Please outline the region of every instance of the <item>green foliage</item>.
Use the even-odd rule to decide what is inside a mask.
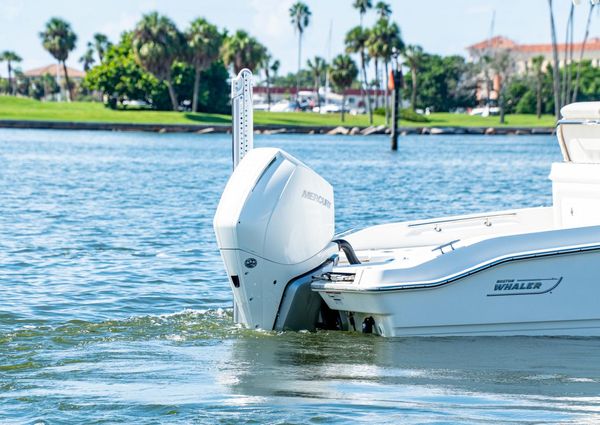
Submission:
[[[376,10],[379,17],[379,19],[386,19],[390,17],[392,13],[392,11],[391,6],[387,3],[383,1],[379,1],[375,6],[375,10]]]
[[[536,95],[534,91],[528,90],[518,101],[514,109],[515,109],[516,113],[523,114],[536,114]]]
[[[198,107],[197,111],[201,112],[218,113],[229,113],[230,109],[229,98],[230,88],[227,81],[228,75],[226,68],[220,60],[212,63],[209,67],[200,73],[201,76],[199,84],[198,97]],[[195,72],[193,67],[182,62],[176,62],[172,71],[174,78],[174,88],[181,98],[191,103],[193,95],[194,76]],[[163,101],[168,103],[167,93],[163,91]]]
[[[350,87],[355,80],[358,74],[358,69],[352,58],[348,55],[338,55],[333,61],[331,66],[330,77],[333,84],[338,90],[339,92],[343,93],[342,97],[341,120],[345,122],[345,90]],[[372,116],[370,113],[369,118],[370,124],[372,124]]]
[[[400,119],[403,120],[418,123],[427,123],[431,121],[425,115],[419,114],[409,108],[402,108],[400,111]],[[385,107],[379,107],[374,110],[374,114],[380,116],[385,116]]]
[[[23,60],[22,59],[19,55],[12,51],[3,51],[0,55],[0,62],[5,61],[8,63],[20,62]]]
[[[15,70],[14,75],[14,85],[16,90],[16,94],[24,96],[30,96],[32,95],[30,83],[31,79],[24,74],[21,70]]]
[[[289,72],[288,74],[274,77],[272,80],[272,85],[279,87],[294,88],[296,87],[296,81],[298,81],[301,88],[306,88],[314,86],[314,80],[312,74],[309,70],[303,69],[299,73]]]
[[[319,86],[323,83],[328,66],[327,62],[322,58],[318,56],[315,56],[314,59],[309,59],[307,62],[307,66],[309,70],[313,77],[315,86]]]
[[[223,35],[219,31],[216,26],[201,18],[199,18],[191,22],[190,26],[185,33],[187,44],[185,51],[187,61],[198,70],[202,70],[206,69],[218,58],[223,39]]]
[[[70,53],[76,46],[77,36],[72,29],[69,23],[59,18],[51,18],[47,23],[44,31],[39,34],[43,46],[57,61],[62,62],[65,79],[65,90],[67,98],[70,102],[71,96],[72,84],[69,79],[68,72],[66,65],[66,61]]]
[[[266,47],[249,35],[246,31],[238,30],[233,35],[226,37],[221,48],[221,53],[222,59],[226,66],[232,66],[236,74],[244,68],[247,68],[257,72],[261,64],[263,64],[267,53]]]
[[[304,29],[308,26],[310,22],[311,12],[306,4],[302,2],[297,2],[293,4],[289,10],[290,19],[291,23],[296,31],[300,34],[304,33]]]
[[[532,74],[522,78],[513,80],[506,89],[506,104],[507,112],[512,113],[521,113],[536,114],[536,80],[539,76],[541,83],[542,113],[549,114],[554,112],[554,99],[552,83],[552,69],[549,65],[545,70],[539,69],[535,65]],[[577,101],[592,101],[596,100],[600,91],[600,68],[592,66],[590,60],[582,61],[579,91]],[[577,63],[573,63],[571,73],[572,76],[576,75]],[[567,70],[564,68],[560,70],[561,77]],[[540,75],[536,74],[540,71]]]
[[[331,66],[330,77],[333,84],[339,91],[343,91],[351,86],[358,75],[358,68],[352,59],[347,55],[338,55],[333,61]]]
[[[71,28],[69,23],[59,18],[51,18],[47,23],[44,31],[39,34],[44,48],[56,59],[62,62],[66,61],[70,52],[75,49],[76,45],[77,37]]]
[[[114,109],[125,100],[143,100],[157,107],[154,100],[159,84],[158,80],[150,74],[144,71],[137,63],[132,48],[132,32],[123,33],[120,43],[109,48],[105,54],[103,62],[88,72],[83,83],[87,89],[103,92],[108,106]]]
[[[515,113],[517,105],[522,99],[525,94],[530,91],[530,84],[527,80],[523,79],[517,79],[507,85],[509,86],[505,90],[504,97],[505,105],[504,105],[506,113]],[[534,97],[534,102],[533,109],[529,113],[535,113],[535,93],[533,93]],[[521,107],[525,107],[524,103]]]
[[[83,55],[80,57],[79,62],[82,63],[82,64],[84,71],[88,72],[91,68],[93,65],[95,61],[94,56],[94,50],[90,43],[89,45],[88,43],[88,47]]]
[[[13,66],[15,62],[21,62],[22,58],[19,55],[12,51],[5,51],[0,54],[0,62],[6,61],[7,65],[8,78],[7,82],[12,82],[12,76]],[[15,87],[10,87],[9,83],[9,91],[14,93]]]
[[[95,33],[93,36],[93,42],[89,43],[89,47],[95,48],[100,63],[102,61],[105,53],[112,44],[109,40],[107,36],[101,33]]]
[[[367,11],[372,8],[372,0],[354,0],[353,5],[354,8],[358,10],[361,17],[366,14]]]
[[[211,66],[218,59],[223,39],[223,35],[219,31],[217,27],[203,18],[196,18],[190,25],[185,34],[187,44],[184,49],[185,55],[185,60],[194,67],[195,72],[194,77],[192,109],[195,113],[198,109],[199,85],[201,76],[201,72]]]
[[[370,34],[370,30],[362,28],[361,26],[356,26],[349,30],[345,37],[346,53],[356,53],[364,56],[364,53],[367,46],[367,42]]]
[[[31,97],[38,100],[51,95],[58,93],[60,90],[55,78],[51,75],[47,73],[40,77],[28,77],[18,69],[15,69],[13,74],[14,76],[13,81],[16,94]],[[11,94],[12,90],[7,79],[0,78],[0,93]]]
[[[0,78],[0,93],[6,94],[10,94],[10,86],[7,78]]]
[[[466,63],[464,58],[460,56],[442,56],[424,53],[418,68],[418,86],[416,100],[417,107],[429,108],[436,112],[451,111],[459,107],[474,106],[476,85],[475,80],[472,76],[474,74],[473,65]],[[406,88],[403,92],[403,98],[410,99],[412,92],[412,78],[410,74],[405,76]]]
[[[593,67],[590,60],[583,60],[581,66],[580,86],[577,101],[597,101],[600,91],[600,67]],[[576,75],[577,69],[577,64],[572,64],[572,70],[571,75]]]
[[[132,44],[133,51],[136,59],[141,66],[160,80],[168,80],[171,76],[171,69],[174,62],[181,56],[183,43],[183,36],[177,29],[175,25],[170,19],[155,12],[143,16],[142,20],[138,23],[133,33]]]
[[[420,67],[424,57],[424,53],[422,47],[415,45],[408,45],[405,49],[403,53],[403,57],[405,58],[405,63],[409,66],[411,73],[411,108],[414,110],[416,107],[416,101],[418,89],[418,71]]]
[[[404,47],[404,43],[401,37],[399,28],[396,23],[392,23],[386,18],[381,18],[376,23],[374,27],[369,31],[366,45],[369,54],[372,58],[381,59],[387,63],[392,59],[392,54],[394,50],[401,51]]]
[[[120,42],[108,48],[105,54],[103,62],[89,71],[84,81],[85,88],[102,92],[105,97],[107,105],[114,109],[118,108],[124,100],[143,100],[150,104],[153,109],[162,110],[171,109],[168,91],[166,84],[160,81],[137,64],[132,47],[132,33],[124,33]],[[199,104],[199,110],[207,112],[227,112],[229,88],[227,82],[227,72],[221,62],[215,62],[206,70],[201,73]],[[184,99],[191,100],[194,74],[193,68],[189,65],[177,61],[172,68],[172,74],[174,90]]]
[[[42,77],[34,78],[30,78],[29,95],[36,99],[41,99],[48,96],[58,93],[60,90],[55,78],[51,74],[46,73]]]

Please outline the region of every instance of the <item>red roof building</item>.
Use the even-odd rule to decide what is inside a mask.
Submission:
[[[49,74],[55,77],[59,78],[63,78],[64,74],[62,65],[52,64],[46,66],[33,69],[24,72],[25,75],[29,77],[40,77],[44,75]],[[84,78],[86,74],[84,71],[78,70],[67,66],[68,77],[75,80]]]
[[[508,38],[501,36],[496,37],[476,43],[466,48],[472,60],[476,60],[480,57],[486,55],[491,55],[500,50],[509,50],[514,56],[517,63],[518,71],[525,72],[531,64],[532,59],[537,56],[543,56],[547,62],[552,62],[552,44],[520,44]],[[600,66],[600,38],[596,37],[587,40],[583,58],[586,60],[591,60],[594,66]],[[559,65],[564,67],[566,54],[569,46],[563,43],[557,45],[559,55]],[[583,44],[582,42],[573,43],[573,59],[578,60]]]
[[[520,44],[506,37],[497,36],[490,39],[479,42],[467,47],[468,54],[471,61],[477,61],[486,56],[492,56],[501,51],[509,51],[514,59],[516,72],[524,74],[532,67],[533,58],[541,55],[544,59],[543,68],[553,62],[552,44]],[[489,71],[491,81],[486,81],[485,75],[481,74],[476,96],[480,102],[497,99],[501,83],[500,78],[493,71]],[[600,66],[600,38],[595,37],[587,40],[583,57],[584,60],[590,60],[593,66]],[[559,66],[563,67],[569,61],[567,57],[568,45],[563,43],[557,45],[559,57]],[[578,61],[583,43],[573,43],[573,61]]]

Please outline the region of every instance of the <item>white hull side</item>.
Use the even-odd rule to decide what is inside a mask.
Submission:
[[[364,318],[372,316],[375,321],[374,332],[384,336],[447,336],[470,335],[541,335],[600,336],[600,251],[585,252],[555,255],[541,258],[514,261],[495,266],[448,284],[429,289],[397,290],[386,291],[330,290],[319,291],[331,309],[354,312],[356,326],[358,331]],[[496,291],[495,287],[500,281],[551,279],[560,284],[543,294],[538,290]],[[550,289],[555,285],[545,284],[540,290]]]

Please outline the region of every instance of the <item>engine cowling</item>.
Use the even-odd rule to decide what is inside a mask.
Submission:
[[[235,313],[236,321],[250,328],[273,329],[284,329],[287,323],[294,323],[293,328],[312,328],[317,319],[320,298],[310,291],[300,291],[296,288],[290,289],[290,282],[299,282],[298,278],[331,266],[329,260],[337,251],[337,245],[331,242],[334,234],[334,205],[333,188],[328,182],[300,161],[282,150],[273,148],[258,148],[250,150],[234,171],[227,184],[218,206],[214,220],[214,227],[219,248],[228,273],[234,296]],[[282,304],[291,305],[289,299],[282,303],[284,297],[297,296],[302,293],[298,300],[306,305],[299,313],[298,306],[294,308],[296,317],[289,320],[281,309]]]

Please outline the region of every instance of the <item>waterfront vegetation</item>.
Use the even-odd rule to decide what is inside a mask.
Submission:
[[[426,52],[418,45],[405,43],[398,25],[391,18],[391,5],[382,1],[354,0],[352,4],[360,16],[360,24],[346,32],[344,51],[336,55],[330,64],[319,56],[306,60],[302,56],[302,36],[312,21],[312,13],[306,4],[297,1],[289,10],[289,22],[298,39],[298,71],[278,76],[280,63],[259,40],[243,30],[220,29],[203,18],[195,18],[181,31],[170,18],[155,12],[144,14],[134,28],[124,31],[114,44],[104,34],[96,33],[88,43],[86,52],[79,60],[87,74],[82,81],[70,80],[65,62],[76,46],[77,38],[69,23],[59,18],[51,18],[39,34],[43,48],[60,63],[64,78],[57,81],[50,74],[30,78],[14,66],[23,59],[10,50],[0,54],[0,60],[7,63],[8,79],[0,79],[0,93],[33,99],[54,100],[60,92],[67,103],[38,103],[24,99],[0,99],[0,119],[165,123],[224,123],[229,112],[229,78],[243,68],[249,68],[255,73],[256,84],[267,87],[267,104],[271,105],[271,86],[278,86],[288,90],[289,109],[304,112],[288,113],[256,112],[256,124],[345,126],[390,125],[390,91],[388,87],[389,70],[405,72],[400,95],[407,109],[401,112],[402,125],[429,126],[550,126],[555,123],[548,115],[556,112],[559,106],[575,101],[596,100],[600,89],[600,69],[583,59],[583,46],[576,61],[571,48],[567,66],[558,69],[557,62],[547,63],[542,56],[534,58],[525,72],[516,72],[516,59],[510,49],[482,50],[481,56],[469,61],[460,55],[442,56]],[[319,92],[327,78],[341,99],[340,116],[309,113],[313,106],[320,106],[322,99],[302,100],[293,93],[302,88]],[[354,112],[367,112],[363,115],[347,114],[346,93],[349,88],[360,89],[362,98],[354,107]],[[499,117],[469,116],[465,114],[470,108],[483,105],[499,107]],[[363,17],[374,12],[378,18],[371,28],[364,24]],[[368,89],[379,89],[385,96],[372,99]],[[588,38],[593,4],[589,12],[584,43]],[[425,110],[434,112],[426,117],[417,113]],[[497,89],[494,84],[496,77],[502,82]],[[136,110],[129,108],[132,104],[142,106]],[[70,104],[71,98],[80,102]]]
[[[146,110],[112,110],[97,102],[75,102],[67,103],[43,102],[32,99],[0,96],[0,120],[28,120],[80,122],[125,123],[230,125],[231,119],[228,114],[179,112]],[[255,124],[260,125],[305,126],[336,126],[340,125],[365,127],[369,125],[368,115],[346,115],[346,120],[343,124],[338,114],[324,114],[296,112],[284,113],[255,111]],[[484,117],[450,113],[432,113],[428,117],[428,122],[411,122],[401,119],[400,126],[439,127],[453,126],[464,127],[469,126],[492,127],[500,127],[497,117]],[[538,120],[535,115],[525,114],[512,114],[506,116],[506,126],[527,127],[552,127],[555,123],[553,115],[544,115]],[[374,125],[384,124],[384,117],[374,113]]]

